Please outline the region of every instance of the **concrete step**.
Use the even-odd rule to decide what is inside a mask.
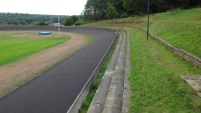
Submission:
[[[129,46],[126,32],[122,31],[120,31],[120,38],[118,43],[116,47],[109,65],[103,77],[100,85],[98,89],[88,110],[88,113],[118,113],[122,112],[127,111],[128,106],[129,104],[128,100],[129,91],[127,91],[127,93],[124,93],[124,85],[125,87],[124,80],[127,84],[126,89],[130,88],[129,87],[128,84],[129,86],[128,80],[125,80],[125,73],[129,74],[128,69],[130,66],[125,66],[130,64],[127,63],[129,58],[128,51]],[[128,95],[126,96],[124,96],[124,94]],[[123,98],[126,97],[125,99]]]

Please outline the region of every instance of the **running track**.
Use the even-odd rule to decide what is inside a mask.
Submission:
[[[87,47],[53,67],[27,83],[0,99],[0,113],[66,113],[69,108],[91,75],[110,46],[112,42],[116,37],[116,33],[112,31],[100,29],[80,28],[62,28],[61,31],[66,32],[72,32],[86,34],[94,37],[94,42]],[[42,27],[19,27],[21,28],[15,27],[0,27],[0,31],[19,30],[31,30],[52,31],[57,30],[56,28]]]

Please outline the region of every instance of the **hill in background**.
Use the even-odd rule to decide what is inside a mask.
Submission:
[[[48,25],[50,24],[57,23],[58,23],[58,16],[56,15],[46,15],[30,14],[14,13],[0,13],[0,24],[1,26],[6,25],[36,25],[42,22]],[[67,17],[68,16],[60,15],[60,23],[63,24],[64,24],[65,20]]]

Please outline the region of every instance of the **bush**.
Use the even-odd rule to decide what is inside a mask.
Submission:
[[[64,25],[67,26],[73,25],[78,21],[78,17],[76,16],[71,16],[67,18]]]
[[[76,21],[75,24],[77,26],[82,25],[84,23],[80,21]]]
[[[37,25],[45,26],[49,25],[48,22],[38,22]]]
[[[74,23],[71,17],[68,17],[66,20],[64,25],[67,26],[73,25]]]
[[[123,13],[120,17],[121,18],[127,18],[128,16],[128,14],[127,13]]]

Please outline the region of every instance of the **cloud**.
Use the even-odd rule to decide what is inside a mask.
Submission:
[[[3,12],[21,13],[39,14],[50,14],[57,15],[59,11],[60,16],[61,15],[78,15],[82,12],[87,1],[87,0],[51,0],[30,0],[32,1],[24,0],[15,0],[17,1],[9,0],[2,0],[0,6],[0,11]]]

